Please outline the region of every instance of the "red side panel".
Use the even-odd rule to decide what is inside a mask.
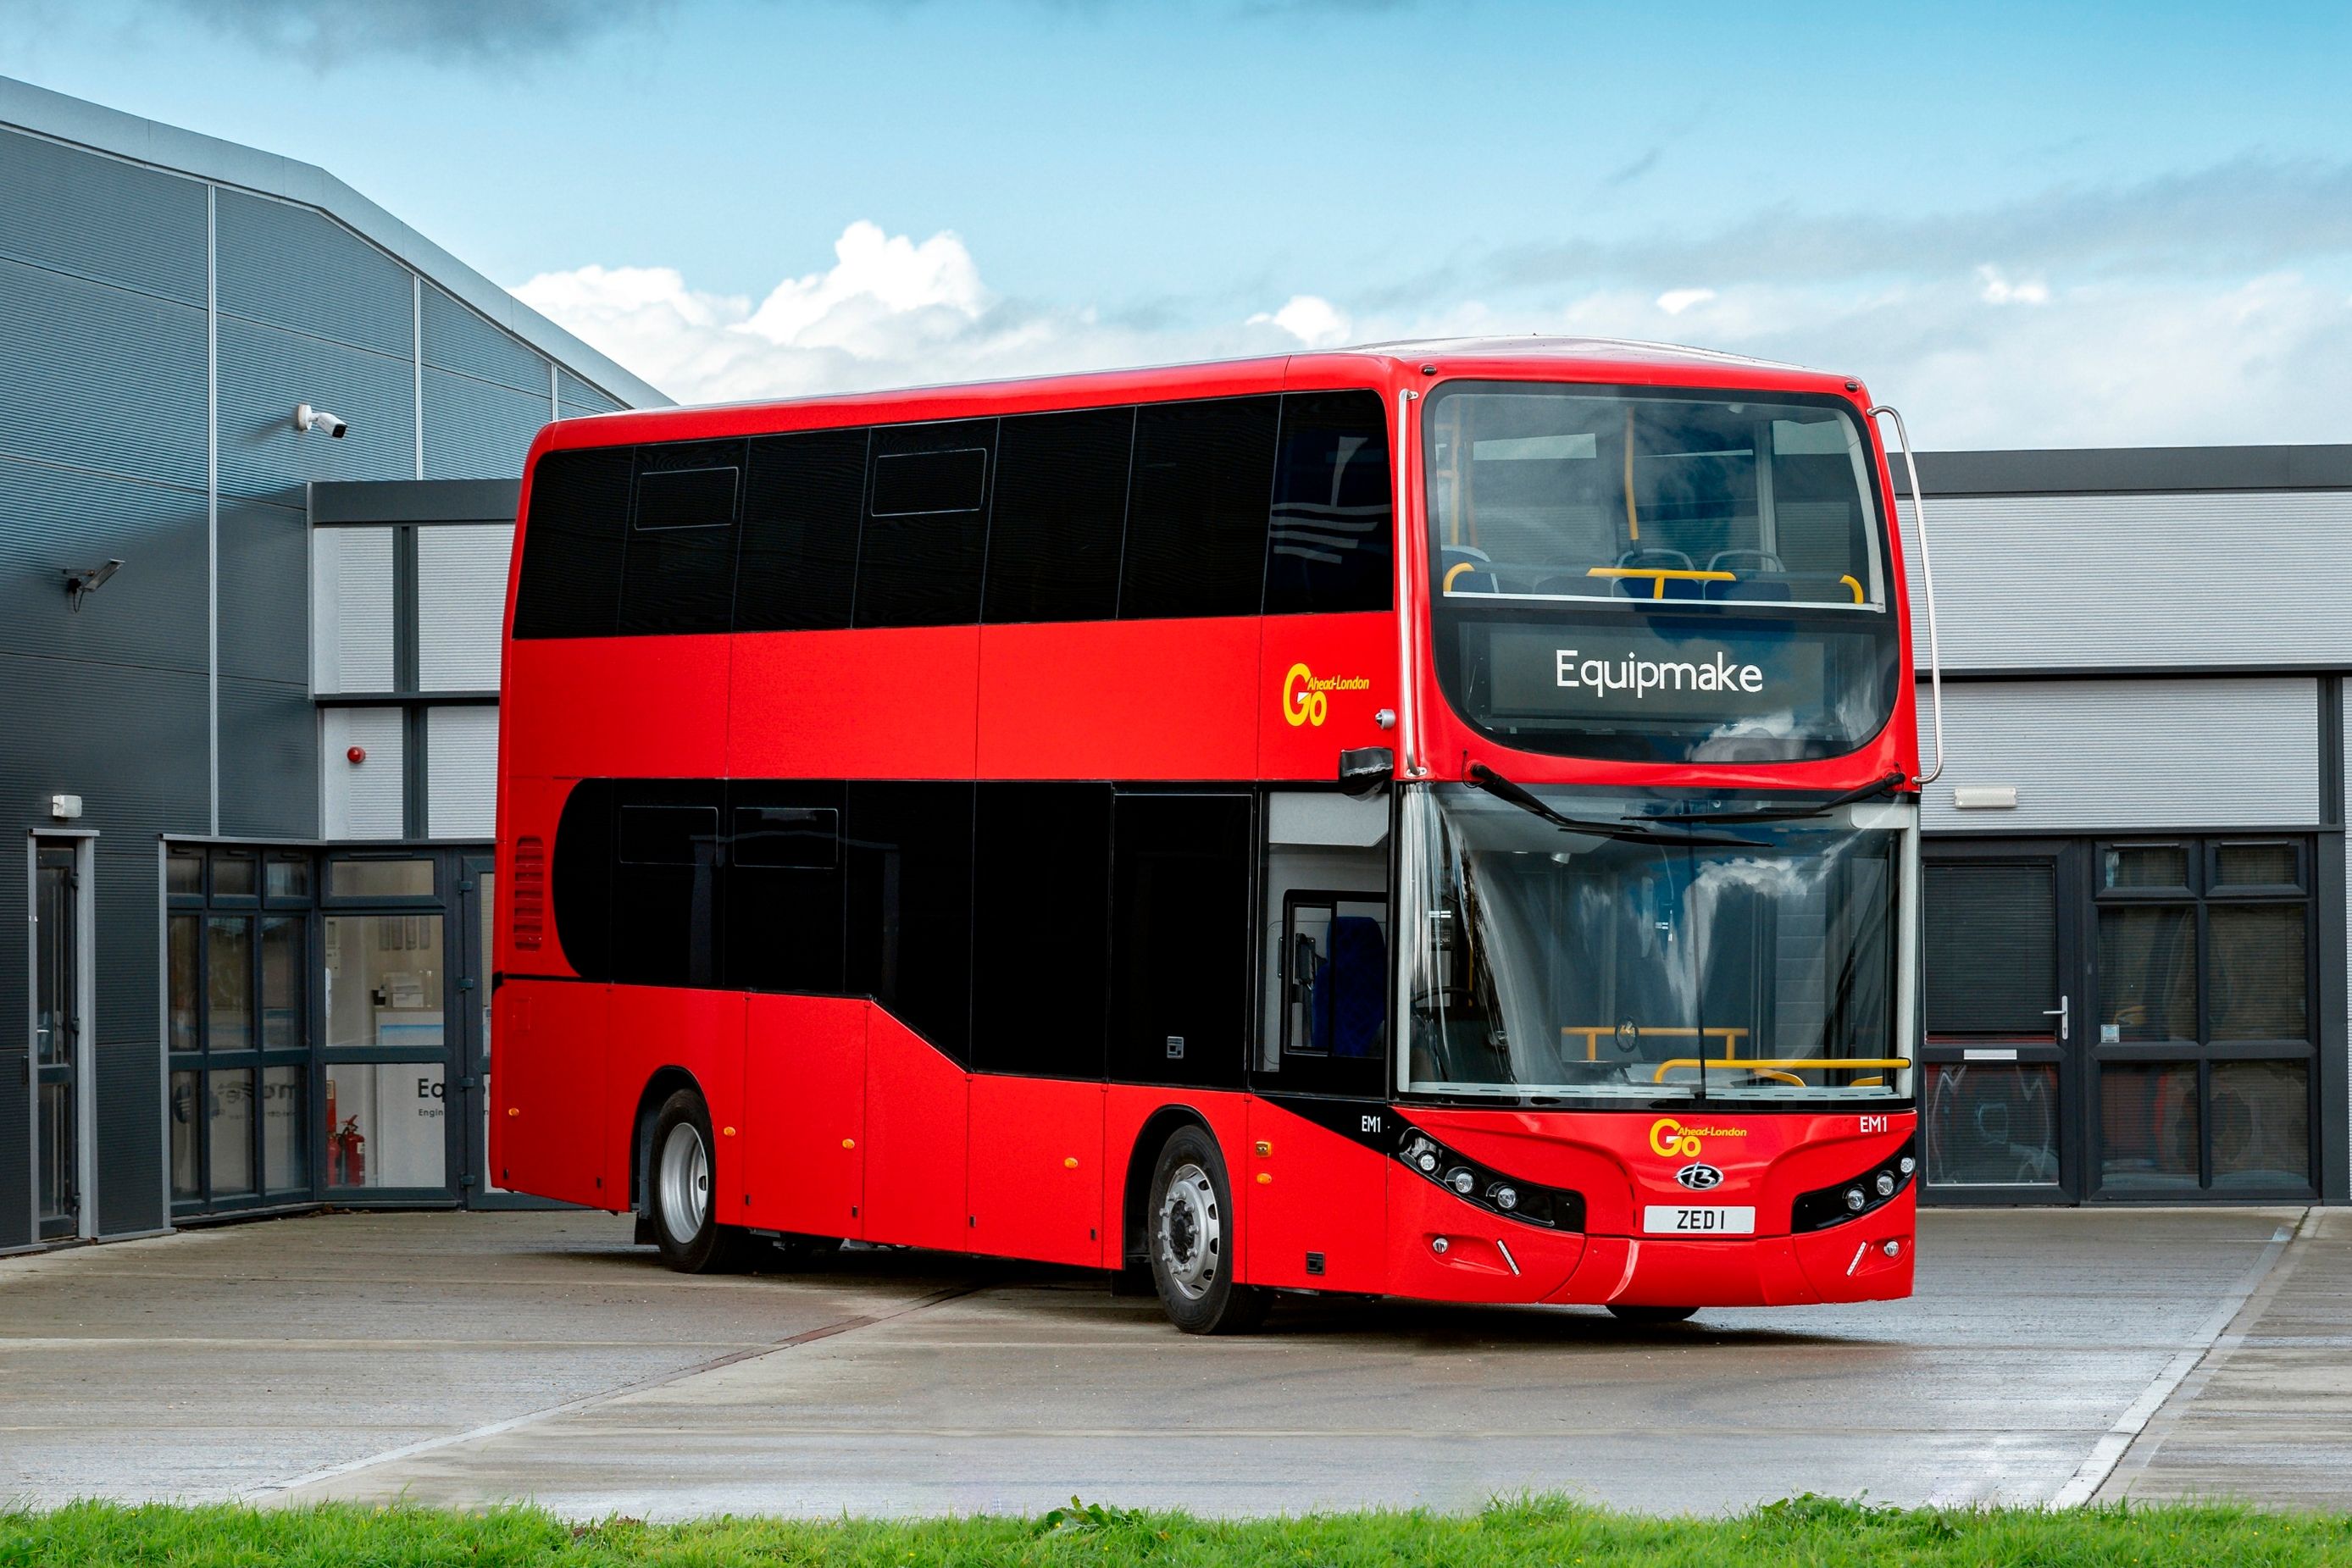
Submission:
[[[1395,710],[1399,657],[1393,615],[1378,613],[1267,617],[1264,622],[1264,644],[1255,704],[1260,747],[1258,777],[1269,779],[1333,780],[1341,749],[1396,746],[1395,732],[1377,725],[1377,713]]]
[[[713,1197],[721,1223],[743,1224],[744,1196],[743,1078],[745,995],[739,993],[617,985],[612,989],[605,1169],[614,1175],[614,1207],[625,1207],[630,1145],[637,1107],[654,1073],[665,1066],[680,1068],[692,1077],[707,1103],[714,1138]]]
[[[738,778],[815,779],[971,779],[980,628],[961,626],[754,634],[738,636],[733,671],[734,725],[726,773]]]
[[[598,640],[520,640],[508,643],[508,670],[517,689],[509,692],[503,715],[503,742],[512,752],[499,760],[509,776],[714,778],[725,773],[730,642],[728,636],[636,636]]]
[[[970,1198],[971,1249],[990,1254],[1087,1266],[1099,1265],[1103,1175],[1104,1085],[978,1075],[971,1079]]]
[[[597,1207],[624,1207],[625,1187],[607,1191],[605,1148],[596,1131],[606,1125],[605,1071],[608,991],[604,986],[511,979],[499,988],[493,1001],[493,1035],[496,1044],[490,1083],[492,1103],[490,1162],[499,1186]]]
[[[1237,1187],[1246,1186],[1246,1281],[1255,1284],[1373,1293],[1387,1291],[1387,1158],[1376,1151],[1288,1112],[1253,1099],[1249,1106],[1250,1145],[1235,1158],[1227,1151]],[[1310,1274],[1310,1254],[1320,1255],[1323,1271]]]
[[[1101,1267],[1116,1269],[1125,1266],[1125,1226],[1142,1224],[1152,1165],[1156,1162],[1159,1144],[1139,1150],[1137,1142],[1153,1117],[1163,1110],[1181,1110],[1207,1124],[1227,1164],[1238,1207],[1236,1244],[1239,1248],[1247,1233],[1246,1184],[1250,1180],[1247,1097],[1236,1092],[1187,1091],[1112,1084],[1105,1089],[1105,1177],[1103,1196]],[[1135,1212],[1128,1210],[1131,1187]]]
[[[989,779],[1248,779],[1255,770],[1256,740],[1253,696],[1262,623],[1255,618],[1211,619],[992,626],[982,628],[979,723],[979,772]]]
[[[578,972],[563,951],[555,925],[550,882],[557,830],[562,809],[576,779],[507,776],[500,803],[504,835],[498,849],[500,856],[496,934],[497,967],[505,974],[574,975]],[[535,884],[530,891],[529,938],[534,946],[519,946],[515,904],[520,887],[516,868],[519,841],[531,838]]]
[[[863,1238],[867,1003],[857,999],[753,994],[749,999],[745,1060],[744,1127],[748,1190],[745,1224],[824,1237]]]
[[[968,1076],[960,1067],[880,1008],[868,1005],[865,1239],[960,1252],[972,1248],[966,1200]]]

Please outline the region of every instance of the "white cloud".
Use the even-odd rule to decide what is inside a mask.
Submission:
[[[1352,336],[1350,319],[1322,298],[1310,295],[1296,295],[1276,311],[1257,313],[1247,319],[1247,326],[1272,324],[1291,335],[1306,347],[1318,349],[1336,347],[1347,343]]]
[[[1986,302],[1998,305],[2013,304],[2040,305],[2048,303],[2051,296],[2048,287],[2040,279],[2028,279],[2011,282],[1997,268],[1988,265],[1976,268],[1976,276],[1981,287],[1979,295]]]
[[[1693,307],[1712,301],[1717,297],[1715,289],[1702,287],[1670,289],[1655,298],[1655,305],[1669,316],[1677,316]]]

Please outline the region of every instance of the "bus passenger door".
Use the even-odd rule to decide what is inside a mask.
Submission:
[[[747,1223],[760,1228],[854,1239],[863,1238],[867,1006],[862,999],[755,994],[749,1000],[746,1060]]]

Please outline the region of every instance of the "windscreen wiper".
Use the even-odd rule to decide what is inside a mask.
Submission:
[[[1906,781],[1906,775],[1899,771],[1824,800],[1807,805],[1745,810],[1678,812],[1624,819],[1631,822],[1701,823],[1758,823],[1803,820],[1823,816],[1843,806],[1856,803],[1894,789]]]
[[[1528,790],[1508,779],[1484,763],[1471,763],[1466,774],[1469,783],[1484,791],[1567,831],[1622,841],[1702,848],[1759,848],[1755,840],[1694,832],[1675,825],[1665,831],[1647,825],[1652,821],[1670,823],[1670,819],[1587,819],[1573,817],[1559,811]]]

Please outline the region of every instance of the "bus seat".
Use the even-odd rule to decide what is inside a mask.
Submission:
[[[1778,554],[1761,549],[1731,549],[1716,552],[1708,560],[1707,570],[1759,574],[1785,574],[1787,568]]]
[[[1788,602],[1795,597],[1788,582],[1756,580],[1751,578],[1728,581],[1715,580],[1706,583],[1706,598],[1710,601],[1727,601]]]
[[[1318,988],[1318,998],[1329,998],[1328,1050],[1333,1057],[1360,1059],[1377,1054],[1385,1020],[1387,959],[1384,936],[1379,922],[1364,915],[1341,915],[1333,920],[1329,931],[1331,985]],[[1321,1038],[1327,1027],[1318,1019],[1316,1033]]]

